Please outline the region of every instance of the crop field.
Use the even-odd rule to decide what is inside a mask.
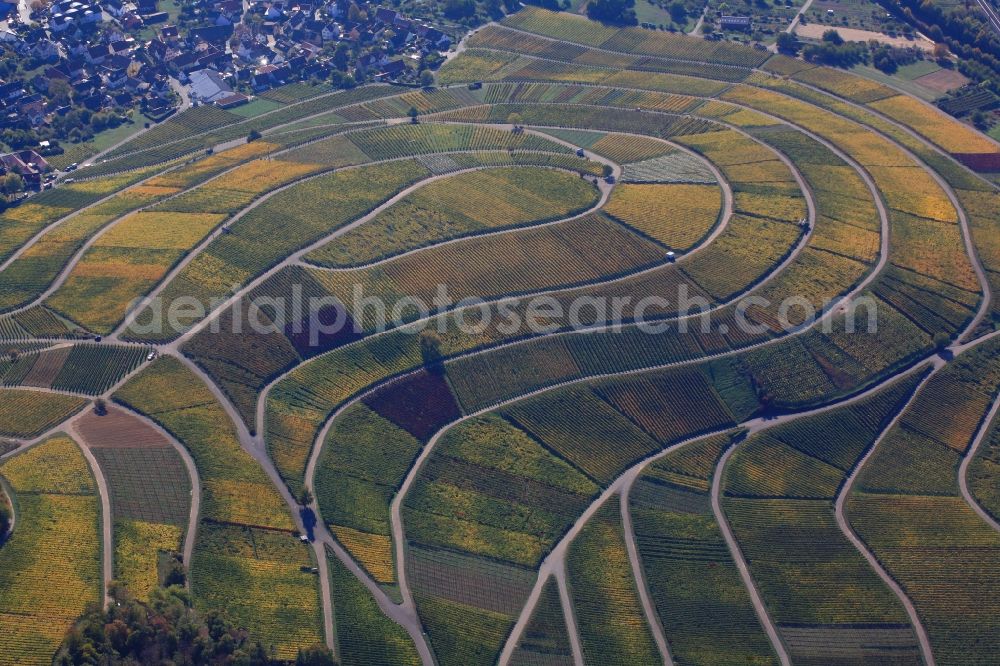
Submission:
[[[774,663],[771,648],[754,612],[748,595],[740,580],[711,509],[708,491],[716,461],[730,442],[729,434],[708,438],[667,456],[650,465],[631,491],[629,508],[634,526],[636,542],[650,594],[675,659],[693,663],[710,663],[730,658],[756,663]]]
[[[583,210],[596,203],[597,193],[586,181],[563,172],[536,168],[504,168],[468,172],[431,183],[394,204],[375,219],[311,253],[306,259],[322,266],[341,266],[366,263],[449,239],[504,228],[561,219]]]
[[[196,605],[206,608],[224,608],[246,626],[252,626],[264,642],[275,647],[279,655],[294,655],[298,646],[319,643],[319,600],[315,578],[299,569],[312,566],[309,554],[290,534],[295,525],[286,505],[258,463],[241,448],[235,428],[206,385],[180,362],[170,358],[161,358],[115,393],[116,400],[159,423],[192,453],[202,482],[202,505],[193,560],[189,565]]]
[[[334,557],[328,556],[329,569],[333,600],[337,644],[341,663],[352,666],[417,666],[421,661],[412,641],[400,627],[389,620],[378,607],[368,590]]]
[[[541,597],[522,638],[513,654],[512,663],[520,665],[538,663],[548,663],[558,666],[566,666],[572,663],[572,650],[569,639],[565,617],[561,607],[556,584],[551,580],[546,584]]]
[[[84,415],[74,424],[83,444],[90,449],[98,463],[108,485],[114,528],[116,579],[125,584],[133,594],[146,599],[160,583],[158,572],[161,556],[181,551],[181,538],[189,526],[192,482],[180,456],[160,432],[122,409],[113,406],[104,417],[91,412]]]
[[[228,227],[229,233],[218,236],[164,287],[161,296],[169,300],[184,297],[195,298],[206,304],[231,292],[235,285],[243,284],[295,251],[352,220],[367,213],[405,187],[426,176],[428,171],[414,160],[374,166],[369,169],[350,169],[308,180],[276,194]],[[191,214],[203,219],[204,214]],[[137,321],[143,322],[141,312]]]
[[[266,91],[233,112],[206,103],[182,111],[0,213],[0,492],[14,529],[0,538],[0,665],[51,663],[69,628],[112,578],[146,601],[183,566],[192,606],[212,623],[216,613],[278,661],[292,663],[303,649],[328,645],[338,663],[471,665],[676,664],[991,664],[999,652],[1000,424],[987,422],[1000,390],[999,190],[977,170],[999,159],[997,143],[935,108],[874,80],[731,41],[592,22],[578,13],[526,6],[477,29],[435,69],[434,85],[294,83]]]
[[[919,662],[919,651],[906,615],[891,591],[882,583],[836,527],[832,503],[845,476],[914,391],[920,375],[905,378],[869,398],[813,419],[805,418],[742,443],[724,470],[724,510],[774,619],[786,637],[791,657],[807,659],[817,652],[825,655],[851,651],[872,658],[905,657],[914,663]],[[781,474],[772,474],[779,460]],[[787,593],[794,584],[795,595]],[[861,626],[866,632],[854,633]]]
[[[630,568],[620,521],[619,500],[615,497],[606,503],[574,544],[567,561],[569,582],[573,591],[574,603],[583,651],[587,658],[599,663],[618,664],[655,663],[658,659],[658,654],[640,605],[635,579]]]
[[[447,434],[427,464],[413,493],[408,495],[404,519],[413,526],[408,537],[416,543],[484,556],[524,566],[537,566],[545,552],[567,528],[597,490],[597,486],[565,461],[551,456],[530,434],[509,421],[495,417],[470,420]],[[531,471],[517,469],[526,464],[530,465]]]
[[[663,249],[603,215],[594,214],[539,228],[526,228],[510,233],[468,239],[397,259],[388,263],[350,272],[320,273],[315,276],[342,302],[351,303],[354,285],[362,285],[363,293],[389,299],[396,294],[414,297],[426,303],[431,302],[438,285],[447,285],[449,293],[457,300],[474,297],[485,298],[586,283],[635,271],[662,262]],[[526,265],[529,255],[537,255],[551,269],[544,271],[529,270]],[[353,317],[368,326],[372,324],[365,312],[351,312]]]
[[[863,471],[847,508],[854,527],[908,594],[924,620],[934,650],[946,663],[989,661],[987,656],[995,651],[995,580],[976,574],[994,563],[1000,553],[1000,536],[977,517],[959,494],[954,479],[960,457],[975,433],[988,402],[1000,385],[995,343],[988,343],[957,358],[956,364],[943,369],[926,384],[894,429],[895,441],[875,454]],[[879,529],[890,514],[902,531]],[[928,429],[935,416],[950,427]],[[952,418],[955,407],[968,411],[968,416]],[[962,621],[968,613],[976,613],[976,623]],[[905,458],[898,460],[898,451],[905,450]]]
[[[81,398],[53,393],[47,393],[27,390],[9,389],[0,389],[0,432],[3,436],[27,439],[38,436],[61,423],[84,407],[88,402]]]
[[[721,194],[716,187],[710,185],[666,184],[627,184],[617,188],[606,208],[608,214],[672,250],[686,251],[700,241],[716,224],[721,213]]]
[[[0,473],[12,489],[19,514],[17,530],[0,551],[0,625],[4,648],[0,656],[0,664],[47,664],[61,643],[64,634],[88,604],[99,602],[102,592],[99,558],[101,547],[99,531],[100,511],[94,478],[76,443],[64,435],[58,435],[2,463]]]
[[[996,424],[991,425],[990,433],[970,468],[968,479],[970,487],[980,505],[996,519],[1000,515],[1000,493],[997,488],[996,481],[1000,472],[1000,443],[998,439]]]

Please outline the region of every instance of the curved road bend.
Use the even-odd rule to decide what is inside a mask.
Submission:
[[[66,432],[75,442],[90,466],[98,490],[101,507],[102,547],[102,577],[103,603],[105,607],[109,605],[111,601],[109,590],[110,583],[113,579],[113,554],[114,550],[113,531],[113,521],[108,487],[102,469],[89,447],[85,444],[76,427],[75,419],[66,426]],[[83,413],[82,410],[77,416]]]
[[[623,486],[620,496],[620,506],[621,518],[627,553],[629,559],[633,577],[646,620],[665,665],[672,666],[674,662],[670,653],[664,630],[658,614],[650,597],[648,585],[645,574],[638,551],[629,503],[631,490],[637,475],[631,481]]]
[[[775,625],[762,600],[755,582],[750,574],[748,565],[741,551],[722,510],[720,501],[722,476],[726,464],[739,445],[735,444],[728,447],[714,469],[711,490],[711,502],[712,510],[739,574],[750,596],[752,604],[760,622],[768,637],[777,655],[782,666],[791,666],[791,661]]]
[[[7,310],[4,314],[21,312],[41,304],[62,286],[85,255],[102,236],[109,232],[129,216],[144,211],[148,208],[173,200],[223,177],[243,167],[258,158],[253,158],[230,167],[192,186],[185,188],[180,191],[119,215],[106,223],[94,233],[76,250],[71,258],[61,269],[59,273],[43,292],[26,304]],[[16,258],[25,252],[42,239],[45,234],[71,217],[131,189],[138,187],[159,176],[178,169],[185,164],[180,164],[152,175],[128,187],[111,194],[99,201],[82,208],[51,224],[33,237],[29,243],[20,247],[17,253],[0,267],[0,272]],[[269,154],[271,156],[282,154],[328,137],[322,138]],[[211,239],[218,235],[221,226],[232,223],[232,218],[226,218],[206,238]],[[113,342],[117,337],[107,336]],[[254,207],[252,203],[245,212]],[[329,169],[325,173],[335,169]]]
[[[290,255],[239,289],[204,318],[163,348],[172,351],[178,351],[181,345],[210,324],[216,314],[234,305],[244,296],[281,270],[291,265],[300,263],[306,255],[336,238],[365,223],[404,197],[432,182],[463,173],[494,168],[478,166],[443,174],[436,174],[408,186],[391,197],[368,213],[346,224]],[[371,162],[366,164],[333,169],[309,176],[271,191],[256,200],[227,221],[231,224],[279,193],[308,181],[344,169],[354,169],[379,163]],[[156,297],[177,274],[199,255],[218,235],[217,231],[204,240],[178,264],[167,275],[146,298],[146,302]],[[142,310],[141,306],[131,312],[108,338],[117,340]],[[592,209],[602,206],[608,194],[602,187],[602,198]],[[391,162],[411,158],[397,158],[380,162]]]
[[[968,484],[968,470],[983,442],[992,429],[998,412],[1000,408],[1000,393],[998,393],[994,400],[990,409],[980,425],[974,438],[965,453],[959,468],[958,477],[960,491],[964,499],[983,521],[1000,533],[1000,523],[979,502],[970,490]]]
[[[332,632],[334,625],[331,589],[325,554],[321,555],[323,546],[330,547],[341,561],[370,591],[381,609],[409,633],[425,663],[432,663],[430,650],[423,634],[422,624],[416,615],[393,603],[386,594],[361,568],[354,560],[333,538],[319,517],[315,500],[311,506],[317,517],[317,523],[314,529],[316,539],[313,545],[316,556],[324,618],[324,630]],[[250,435],[248,428],[227,396],[207,375],[197,364],[178,353],[170,353],[204,382],[230,418],[237,430],[241,447],[259,463],[285,501],[292,513],[297,529],[304,534],[305,530],[299,511],[300,506],[289,490],[260,441]],[[336,647],[336,642],[331,632],[325,636],[328,647],[333,651]]]
[[[212,312],[217,312],[230,307],[246,294],[261,284],[276,272],[289,265],[300,263],[307,254],[356,227],[366,222],[403,196],[413,190],[434,180],[464,172],[478,169],[483,167],[476,168],[454,172],[447,174],[438,174],[413,185],[399,193],[394,197],[381,205],[368,214],[336,230],[323,238],[292,254],[240,289]],[[798,171],[786,156],[749,135],[742,129],[717,120],[710,121],[734,130],[763,145],[776,154],[792,171],[800,185],[806,191],[804,181]],[[177,273],[185,265],[194,259],[208,243],[208,238],[193,252],[189,253],[181,263],[151,292],[147,298],[154,298]],[[195,335],[212,321],[212,317],[206,317],[172,342],[167,344],[166,349],[177,350],[186,340]],[[250,208],[260,205],[264,200],[283,190],[323,174],[317,174],[287,185],[272,191],[252,204]],[[117,340],[129,322],[137,316],[141,308],[137,308],[132,314],[131,318],[127,317],[108,338],[112,340]],[[839,156],[843,155],[840,151],[825,141],[805,130],[800,130],[804,133],[826,145]],[[588,156],[593,160],[612,165],[612,169],[618,169],[617,165],[600,156],[587,152]],[[510,125],[498,124],[476,123],[480,125],[510,128]],[[234,217],[230,222],[249,212],[247,208]],[[855,162],[844,156],[844,160],[859,170]],[[811,221],[814,217],[814,204],[810,203]],[[602,200],[608,194],[601,189],[603,194]],[[806,193],[807,203],[809,203],[810,195]],[[810,234],[814,226],[814,222],[810,227]],[[662,113],[655,111],[650,111],[647,113]],[[357,166],[343,168],[356,168],[362,164]],[[567,145],[572,145],[567,142],[563,142]],[[546,135],[550,139],[555,139]],[[720,179],[720,183],[725,181]]]
[[[918,640],[925,666],[934,666],[935,662],[928,635],[911,600],[901,587],[886,570],[850,525],[845,515],[845,504],[862,469],[888,434],[896,425],[916,399],[919,392],[940,369],[945,367],[945,363],[939,356],[935,356],[930,363],[932,370],[920,383],[905,405],[900,409],[861,459],[857,463],[835,499],[835,515],[838,526],[843,534],[862,555],[882,580],[895,594],[905,609]]]
[[[754,291],[762,288],[794,261],[806,245],[815,229],[816,207],[813,195],[799,172],[783,153],[770,148],[789,167],[805,198],[808,212],[809,231],[800,238],[795,247],[782,262],[772,268],[766,276],[753,286]],[[720,222],[709,235],[682,257],[681,261],[711,244],[725,229],[733,214],[733,195],[730,185],[714,165],[709,164],[723,191],[724,203]],[[304,364],[300,364],[277,376],[261,390],[256,409],[256,423],[262,426],[265,421],[266,401],[271,389],[282,380]],[[319,452],[317,448],[325,439],[332,422],[342,410],[376,389],[367,389],[329,416],[315,441],[312,459],[308,469],[315,470],[315,458]],[[591,283],[582,286],[598,286],[611,284],[663,269],[663,263],[651,267],[623,276]],[[535,297],[567,291],[567,287],[555,287],[515,297],[503,296],[487,303],[501,303],[512,300],[519,300],[529,296]],[[455,357],[461,358],[487,352],[524,341],[515,341],[492,346]],[[337,349],[342,350],[349,346],[363,343],[372,338],[390,333],[390,331],[370,335],[364,339]],[[407,324],[412,327],[446,313],[438,313]],[[711,308],[706,312],[711,313],[729,306],[736,298]],[[704,313],[671,318],[670,321],[701,317]],[[587,328],[594,331],[605,329],[608,325],[595,325]],[[883,230],[888,228],[887,217],[880,217]],[[395,381],[416,371],[412,371],[391,379]],[[307,480],[312,480],[312,473],[307,471]],[[314,361],[325,354],[321,354],[306,362]],[[552,335],[563,335],[567,332],[560,332]],[[862,178],[866,175],[858,169]]]

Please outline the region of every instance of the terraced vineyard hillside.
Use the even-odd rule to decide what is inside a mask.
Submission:
[[[429,90],[369,84],[346,92],[298,83],[270,94],[269,110],[250,117],[199,106],[140,134],[62,184],[0,214],[0,505],[12,520],[0,543],[0,666],[47,663],[97,647],[143,663],[153,658],[111,631],[68,633],[89,604],[165,603],[161,586],[180,583],[182,603],[282,662],[319,647],[343,665],[474,664],[995,664],[1000,662],[1000,305],[1000,191],[964,164],[990,164],[1000,145],[937,110],[882,84],[760,50],[655,31],[611,28],[576,16],[527,7],[468,36]]]

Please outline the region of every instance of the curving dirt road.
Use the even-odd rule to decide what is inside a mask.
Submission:
[[[626,548],[638,594],[645,616],[646,620],[665,665],[670,666],[674,663],[672,657],[660,618],[651,599],[644,569],[642,565],[635,536],[630,507],[630,492],[638,475],[629,483],[622,488],[620,503],[622,527],[625,538]]]
[[[898,422],[915,400],[919,391],[946,364],[938,355],[931,360],[932,370],[921,382],[906,404],[899,410],[858,463],[842,486],[835,500],[835,515],[837,524],[843,534],[860,553],[880,578],[895,594],[905,609],[918,640],[925,666],[934,666],[935,662],[929,639],[912,602],[900,586],[885,569],[852,528],[845,515],[845,504],[852,491],[854,485],[864,466],[878,448],[879,445]]]
[[[98,492],[101,509],[102,555],[102,577],[103,603],[105,607],[111,603],[109,588],[111,582],[114,578],[113,571],[114,542],[113,535],[113,521],[110,500],[110,495],[102,469],[89,447],[82,443],[83,439],[75,427],[75,420],[69,423],[66,429],[67,434],[73,439],[87,461],[95,480]]]
[[[955,199],[953,191],[951,191],[950,187],[946,187],[946,192],[948,192],[949,196],[956,205],[956,210],[959,210],[960,221],[963,231],[963,235],[966,241],[966,246],[970,253],[970,257],[975,267],[980,278],[980,281],[985,285],[983,301],[977,314],[972,323],[976,324],[981,321],[982,317],[985,313],[985,309],[988,307],[990,294],[989,290],[988,285],[985,284],[984,275],[978,261],[975,257],[975,251],[971,241],[971,238],[969,233],[968,224],[966,219],[964,219],[964,213],[961,208],[961,206],[957,205],[957,199]],[[888,243],[888,234],[886,233],[887,229],[883,229],[883,250],[881,254],[880,259],[879,266],[871,274],[868,280],[869,282],[874,276],[879,274],[881,270],[884,265],[885,259],[887,255]],[[244,434],[245,426],[238,417],[238,415],[233,419],[235,424],[236,422],[241,431],[241,442],[244,442],[243,436]],[[227,407],[227,412],[230,412],[231,416],[235,415],[235,409],[229,404],[228,400],[221,400],[222,404]],[[207,378],[196,366],[191,369],[195,369],[203,379],[206,379],[206,383],[217,390],[213,382],[207,380]],[[282,482],[278,478],[276,482],[280,489],[282,489],[283,495],[288,495],[287,490]],[[251,437],[250,439],[247,432],[247,438],[246,443],[252,446],[257,449]],[[429,454],[429,450],[431,447],[430,442],[426,448],[425,446],[425,451],[421,453],[422,458],[425,454]],[[871,187],[872,185],[871,180],[866,178],[866,183]],[[404,493],[402,490],[397,497],[401,500]],[[857,469],[855,470],[855,474],[859,470],[864,461],[858,465]],[[883,215],[883,224],[885,224],[884,215],[884,209],[879,211]],[[524,399],[530,396],[520,396],[516,400]],[[401,581],[404,574],[402,573],[405,568],[401,566]],[[974,326],[970,326],[967,330],[969,331],[974,330]],[[401,543],[402,539],[397,537],[397,543]],[[644,369],[640,372],[647,372],[652,369]],[[927,167],[923,163],[918,161],[921,166]],[[704,361],[706,359],[698,359],[698,362]],[[411,471],[411,475],[408,475],[408,480],[412,474],[413,469]],[[585,381],[593,378],[589,378],[580,381]],[[394,537],[397,536],[394,528]],[[328,589],[325,594],[328,598]],[[933,174],[934,172],[928,169],[927,170]],[[740,354],[741,353],[747,350],[740,350]],[[273,465],[270,465],[271,470],[273,470]],[[277,476],[275,471],[273,478]],[[290,498],[286,497],[286,502]],[[880,200],[877,196],[876,201]],[[554,571],[553,570],[553,575],[556,575]],[[540,580],[543,577],[539,576]],[[890,380],[895,378],[893,376]],[[402,534],[400,531],[400,538]],[[769,344],[768,342],[763,344]],[[994,411],[996,407],[996,403],[994,409]],[[418,642],[418,646],[421,644]],[[400,522],[396,524],[401,524]],[[340,557],[340,554],[337,556]],[[221,390],[219,393],[221,394]],[[269,474],[271,473],[269,470]],[[418,463],[419,465],[419,458]],[[405,592],[404,595],[405,598]]]
[[[721,508],[721,486],[725,465],[736,450],[738,445],[731,445],[720,458],[714,470],[711,488],[711,507],[723,537],[728,547],[737,570],[750,596],[751,602],[760,622],[772,645],[782,666],[791,666],[791,661],[776,627],[761,598],[759,590],[749,571],[749,566],[736,540]]]
[[[978,501],[968,487],[968,470],[982,444],[995,422],[997,414],[1000,409],[1000,393],[994,400],[990,409],[980,425],[974,438],[963,456],[959,469],[958,478],[960,491],[964,499],[980,518],[995,530],[1000,531],[1000,524]]]

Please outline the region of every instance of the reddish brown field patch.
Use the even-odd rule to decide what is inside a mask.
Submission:
[[[91,448],[162,448],[171,446],[169,440],[156,429],[120,408],[109,405],[105,416],[97,416],[92,410],[83,416],[76,422],[76,427],[85,445]]]
[[[969,79],[956,70],[946,69],[939,70],[914,79],[915,83],[940,93],[943,94],[960,87],[968,83]]]
[[[390,385],[364,400],[364,404],[377,413],[422,441],[426,441],[430,436],[444,425],[460,417],[461,412],[444,376],[423,371],[416,374],[403,380]]]

